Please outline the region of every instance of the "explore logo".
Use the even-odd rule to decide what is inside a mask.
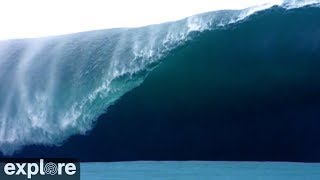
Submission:
[[[35,180],[48,180],[52,179],[57,180],[80,180],[80,162],[70,159],[5,159],[0,161],[0,180],[26,180],[30,179]]]

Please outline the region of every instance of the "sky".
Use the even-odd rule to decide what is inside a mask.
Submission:
[[[225,9],[241,9],[252,6],[269,3],[278,3],[282,0],[111,0],[21,0],[0,0],[0,39],[25,38],[65,34],[84,31],[120,27],[136,27],[150,24],[154,24],[181,19],[188,16],[204,12]]]

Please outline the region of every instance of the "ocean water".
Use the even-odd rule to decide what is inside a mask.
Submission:
[[[71,157],[88,162],[105,161],[165,160],[191,160],[262,161],[291,161],[320,162],[320,71],[320,14],[319,1],[297,0],[286,0],[279,6],[250,7],[242,10],[226,10],[203,13],[177,21],[137,28],[126,28],[110,29],[33,39],[20,39],[0,41],[0,151],[7,157]]]
[[[279,163],[273,162],[213,162],[197,161],[165,162],[167,161],[159,162],[146,161],[144,162],[126,162],[104,163],[81,163],[81,179],[84,180],[161,180],[240,180],[320,180],[320,164],[296,163],[291,163],[283,162]]]

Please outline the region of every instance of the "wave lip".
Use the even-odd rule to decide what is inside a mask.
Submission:
[[[193,38],[193,32],[200,32],[240,21],[254,13],[271,7],[271,4],[242,10],[221,11],[206,13],[190,17],[180,21],[149,26],[140,28],[103,30],[62,36],[33,39],[13,40],[0,42],[0,67],[4,71],[0,71],[0,82],[6,86],[0,86],[0,150],[6,155],[10,155],[23,146],[36,144],[47,145],[60,145],[69,137],[75,134],[84,134],[91,129],[95,121],[106,109],[127,92],[140,85],[148,74],[171,50],[176,48]],[[300,7],[302,1],[296,1],[300,4],[291,3],[290,7],[286,2],[286,8],[293,8]],[[306,1],[305,5],[310,5],[311,1]]]

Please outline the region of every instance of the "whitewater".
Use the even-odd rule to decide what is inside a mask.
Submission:
[[[28,145],[61,145],[71,136],[77,134],[85,134],[92,129],[97,118],[102,114],[124,94],[141,84],[149,72],[153,70],[170,51],[182,45],[187,41],[199,35],[204,31],[222,28],[230,24],[245,21],[247,17],[259,11],[265,10],[276,5],[287,9],[300,8],[309,5],[318,6],[320,1],[301,1],[297,0],[287,1],[288,0],[275,3],[269,3],[240,10],[224,10],[205,13],[188,17],[182,20],[137,28],[119,28],[93,31],[64,35],[39,38],[6,40],[0,42],[0,133],[0,151],[5,155],[11,155],[22,147]]]

